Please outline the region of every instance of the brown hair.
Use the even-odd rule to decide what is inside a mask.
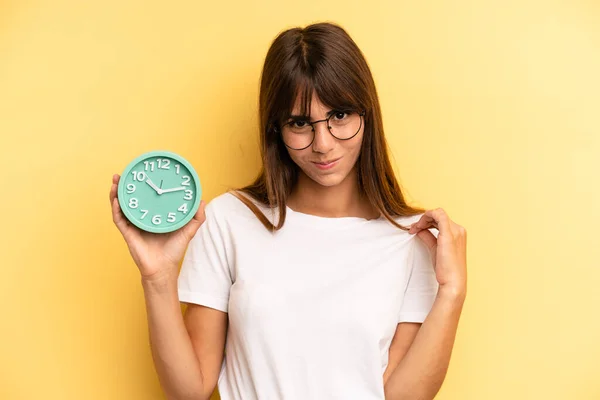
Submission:
[[[304,28],[296,27],[281,32],[273,41],[267,53],[260,82],[259,108],[260,140],[262,167],[255,181],[239,190],[269,208],[279,207],[279,220],[277,226],[273,225],[253,202],[238,193],[230,192],[250,208],[265,227],[271,231],[279,230],[285,222],[287,199],[297,180],[299,167],[292,161],[279,134],[278,128],[291,113],[296,98],[300,94],[302,115],[307,115],[314,90],[322,102],[333,109],[366,110],[363,142],[357,164],[359,190],[384,217],[400,229],[409,229],[394,221],[394,216],[410,216],[422,213],[426,210],[407,205],[390,163],[383,127],[380,106],[373,77],[364,56],[356,44],[344,29],[333,23],[323,22],[309,25]]]

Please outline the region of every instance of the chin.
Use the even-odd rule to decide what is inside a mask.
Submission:
[[[325,174],[321,175],[319,174],[313,175],[309,175],[310,178],[321,186],[330,187],[338,185],[344,181],[345,176],[335,173],[337,174]]]

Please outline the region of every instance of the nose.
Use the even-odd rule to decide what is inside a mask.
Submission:
[[[334,148],[336,139],[331,134],[327,126],[328,121],[323,121],[318,123],[313,126],[314,132],[313,151],[325,154]]]

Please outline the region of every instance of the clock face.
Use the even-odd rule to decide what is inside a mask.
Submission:
[[[118,194],[119,203],[124,214],[132,223],[141,229],[151,232],[158,233],[170,232],[180,228],[192,219],[198,208],[201,198],[201,187],[197,174],[189,162],[182,157],[174,153],[165,151],[153,151],[142,155],[133,160],[125,169],[119,181]]]

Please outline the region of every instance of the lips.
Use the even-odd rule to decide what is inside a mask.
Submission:
[[[314,162],[315,164],[324,165],[330,164],[340,159],[340,158],[336,159],[333,159],[328,161],[320,162]]]
[[[340,158],[332,160],[328,162],[312,162],[314,163],[316,168],[323,171],[328,170],[334,169],[339,163]]]

